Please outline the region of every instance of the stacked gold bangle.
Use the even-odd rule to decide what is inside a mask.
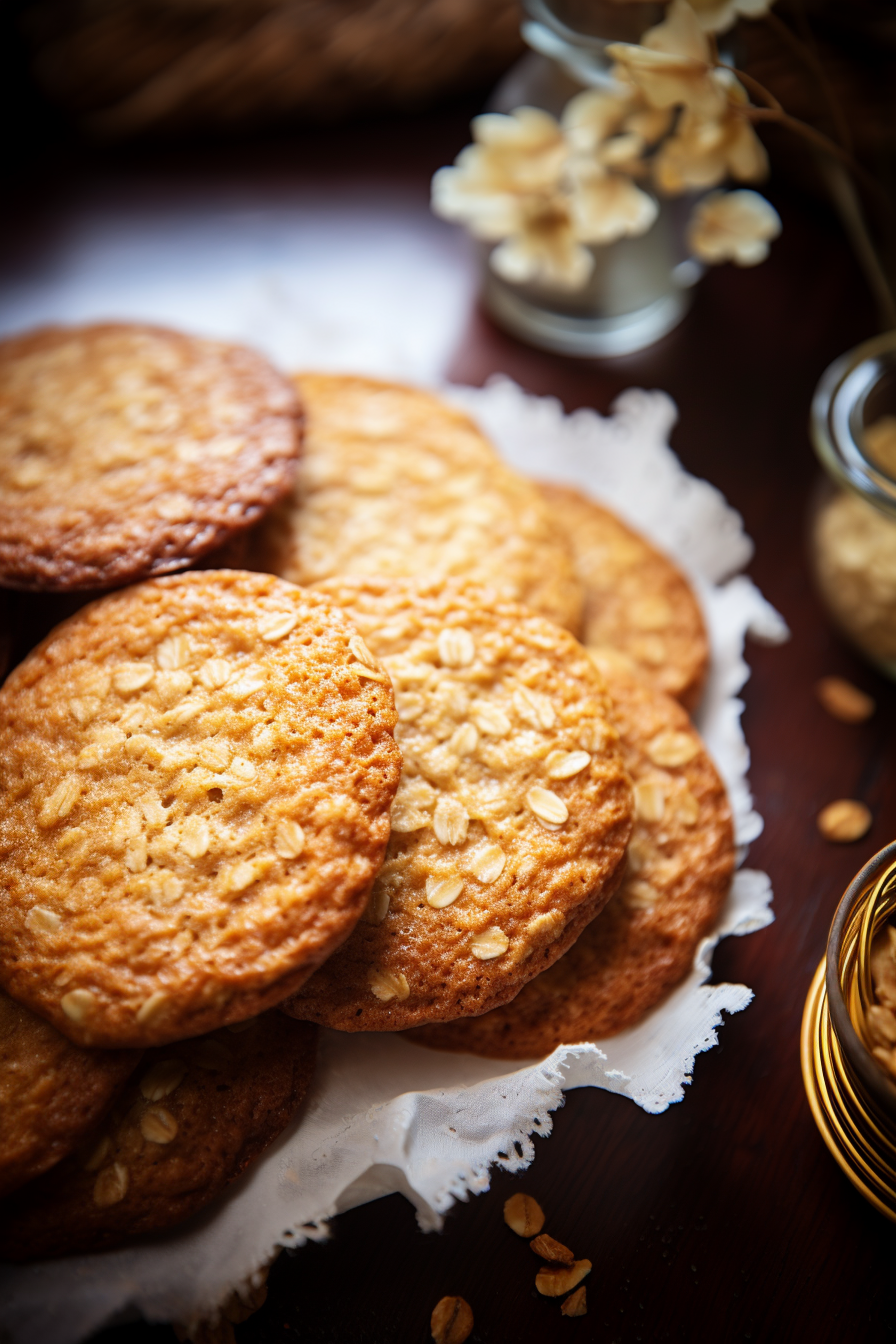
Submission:
[[[880,852],[861,871],[844,896],[832,926],[826,955],[813,979],[805,1005],[801,1036],[801,1058],[803,1077],[811,1109],[824,1141],[849,1179],[865,1198],[889,1218],[896,1222],[896,1086],[873,1057],[867,1015],[874,998],[870,964],[871,948],[875,935],[896,907],[896,842]]]

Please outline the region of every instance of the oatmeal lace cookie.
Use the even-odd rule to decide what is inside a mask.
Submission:
[[[303,374],[296,379],[307,417],[304,451],[292,500],[275,512],[259,529],[257,565],[302,584],[346,574],[410,577],[437,575],[474,579],[487,584],[505,598],[520,601],[578,634],[581,625],[582,593],[568,544],[534,485],[508,467],[468,416],[427,392],[410,387],[343,375]]]
[[[274,1012],[211,1034],[148,1051],[106,1120],[85,1139],[78,1152],[0,1204],[0,1257],[18,1261],[106,1249],[178,1224],[204,1207],[249,1166],[287,1126],[308,1090],[314,1067],[317,1029]]]
[[[595,653],[609,686],[622,743],[623,757],[634,783],[635,819],[622,885],[565,956],[522,990],[513,1002],[476,1019],[424,1028],[410,1035],[419,1044],[501,1058],[540,1058],[560,1045],[607,1037],[633,1025],[690,971],[699,941],[713,928],[730,885],[735,859],[731,812],[725,788],[685,711],[673,700],[630,672],[616,654]]]
[[[293,388],[259,353],[150,326],[106,324],[82,327],[43,329],[0,342],[0,584],[23,589],[97,589],[185,568],[250,525],[291,488],[298,450],[300,413]]]
[[[48,1023],[0,992],[0,1197],[31,1180],[65,1157],[100,1119],[140,1059],[140,1052],[87,1050],[75,1045]]]
[[[609,510],[569,488],[544,483],[539,488],[574,550],[577,571],[585,591],[584,642],[589,646],[614,648],[627,656],[633,666],[653,684],[693,710],[701,697],[708,664],[708,638],[699,603],[687,579],[675,564]]]
[[[328,599],[268,575],[206,570],[152,581],[95,601],[55,630],[8,678],[0,699],[0,984],[81,1045],[155,1045],[248,1017],[288,996],[346,936],[361,913],[389,837],[389,810],[400,774],[392,688],[356,656],[358,636]]]
[[[365,915],[350,938],[285,1006],[287,1011],[342,1030],[392,1030],[476,1013],[512,997],[524,983],[558,958],[609,897],[631,826],[631,796],[602,679],[573,637],[527,610],[472,585],[361,580],[328,581],[320,590],[348,613],[365,641],[357,655],[392,679],[400,719],[395,735],[403,754],[402,779],[391,813],[392,838]]]

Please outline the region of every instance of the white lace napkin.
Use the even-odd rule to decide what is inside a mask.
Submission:
[[[398,1190],[414,1203],[422,1227],[435,1230],[455,1199],[487,1189],[491,1164],[518,1171],[534,1158],[533,1134],[550,1134],[552,1113],[569,1087],[595,1086],[626,1095],[649,1112],[658,1113],[683,1097],[696,1054],[715,1045],[723,1014],[745,1008],[753,994],[744,985],[708,984],[711,953],[720,937],[751,932],[771,922],[769,880],[763,873],[740,869],[716,931],[700,946],[689,978],[639,1025],[607,1041],[558,1048],[548,1058],[520,1066],[427,1050],[394,1036],[321,1032],[320,1064],[311,1094],[298,1120],[231,1191],[188,1225],[137,1248],[0,1270],[0,1302],[9,1344],[75,1344],[93,1331],[137,1311],[152,1320],[184,1320],[207,1313],[270,1258],[274,1247],[326,1236],[326,1221],[335,1213]],[[714,487],[687,474],[666,442],[677,412],[667,395],[630,390],[620,397],[610,418],[583,410],[566,417],[557,401],[529,396],[503,377],[483,389],[455,388],[449,394],[476,416],[510,462],[535,476],[581,486],[612,506],[677,559],[693,580],[703,603],[711,635],[712,670],[697,722],[731,793],[739,843],[745,847],[762,829],[747,784],[748,751],[741,732],[739,692],[749,673],[742,651],[746,633],[773,643],[786,637],[786,626],[748,578],[738,575],[753,550],[739,518]]]

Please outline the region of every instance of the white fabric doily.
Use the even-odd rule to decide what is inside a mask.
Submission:
[[[697,1054],[715,1044],[723,1012],[740,1011],[753,996],[745,985],[708,984],[712,951],[721,936],[750,933],[771,922],[769,880],[763,873],[740,869],[715,934],[703,941],[688,979],[639,1025],[605,1042],[557,1048],[547,1059],[522,1066],[427,1050],[390,1035],[321,1033],[320,1063],[312,1091],[299,1119],[231,1191],[184,1227],[137,1248],[0,1270],[3,1322],[10,1344],[72,1344],[132,1310],[154,1320],[183,1320],[206,1314],[269,1259],[274,1247],[326,1236],[326,1219],[368,1200],[399,1190],[414,1203],[421,1226],[433,1230],[456,1199],[487,1189],[491,1164],[518,1171],[534,1158],[533,1134],[550,1134],[551,1114],[571,1087],[596,1086],[625,1095],[652,1114],[681,1099]],[[454,388],[449,395],[478,419],[509,461],[524,472],[585,488],[610,505],[674,557],[691,576],[703,603],[711,636],[712,667],[697,723],[731,793],[739,845],[746,846],[762,830],[747,785],[748,752],[741,729],[739,691],[750,673],[742,655],[746,633],[773,643],[787,637],[784,623],[748,578],[738,575],[753,549],[738,516],[714,487],[687,474],[666,443],[676,410],[665,393],[625,392],[607,419],[585,410],[566,417],[557,401],[529,396],[503,377],[484,389]]]

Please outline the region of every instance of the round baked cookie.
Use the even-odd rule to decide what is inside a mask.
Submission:
[[[316,1028],[274,1012],[248,1022],[148,1052],[105,1121],[86,1138],[78,1152],[0,1204],[0,1257],[18,1261],[106,1249],[179,1224],[211,1202],[232,1181],[240,1175],[287,1126],[308,1090],[314,1068]]]
[[[13,588],[55,590],[112,587],[184,568],[250,525],[291,488],[299,444],[300,413],[293,387],[255,351],[149,326],[104,323],[95,326],[45,328],[0,342],[0,583]]]
[[[541,492],[573,548],[577,571],[585,591],[584,642],[589,646],[614,648],[629,657],[631,664],[655,686],[676,698],[692,711],[701,697],[708,665],[708,639],[700,605],[688,581],[674,563],[609,510],[569,488],[542,483]]]
[[[351,616],[370,651],[371,665],[385,668],[395,687],[403,765],[401,784],[392,809],[392,838],[363,920],[339,950],[284,1007],[291,1013],[342,1030],[392,1030],[481,1012],[514,996],[524,983],[558,958],[608,899],[628,841],[632,801],[602,678],[571,635],[517,604],[508,604],[482,588],[436,580],[429,585],[360,579],[327,582],[320,589]]]
[[[230,570],[195,572],[152,581],[97,600],[61,625],[9,676],[0,699],[0,984],[79,1044],[145,1046],[175,1040],[251,1016],[287,996],[345,938],[362,912],[389,837],[389,810],[400,775],[393,694],[387,680],[358,661],[358,635],[327,598],[266,575]]]
[[[410,1035],[419,1044],[501,1058],[531,1058],[546,1055],[559,1045],[605,1038],[635,1024],[690,971],[699,941],[713,928],[729,888],[736,860],[730,808],[725,788],[686,713],[676,702],[627,669],[618,657],[609,652],[595,654],[608,684],[621,737],[623,757],[634,783],[635,819],[623,882],[608,904],[561,960],[526,986],[512,1002],[481,1017],[421,1029]]]
[[[414,578],[438,575],[475,579],[579,634],[583,597],[568,544],[534,485],[508,467],[469,417],[428,392],[406,386],[344,375],[302,374],[295,379],[307,415],[304,450],[292,498],[259,528],[257,565],[303,585],[345,574]]]
[[[139,1052],[86,1050],[73,1044],[48,1023],[0,992],[0,1197],[42,1173],[66,1156],[99,1120],[141,1058]]]

